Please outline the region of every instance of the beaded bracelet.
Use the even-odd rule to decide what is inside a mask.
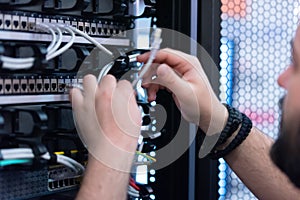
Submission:
[[[215,146],[218,146],[225,143],[230,136],[237,130],[242,121],[242,116],[241,112],[240,112],[236,109],[226,104],[223,105],[225,105],[227,109],[229,114],[227,122],[219,137],[217,142]]]
[[[218,150],[214,147],[212,151],[208,154],[208,157],[212,159],[218,159],[227,155],[244,141],[249,134],[251,130],[252,126],[252,122],[251,121],[246,115],[242,113],[243,120],[242,121],[242,125],[237,135],[236,136],[227,147],[223,150]]]

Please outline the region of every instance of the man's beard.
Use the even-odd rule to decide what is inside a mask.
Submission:
[[[276,165],[283,171],[296,186],[300,188],[300,113],[298,113],[292,117],[294,119],[289,118],[288,120],[283,120],[284,110],[281,106],[282,111],[279,136],[272,147],[270,153],[271,158]]]

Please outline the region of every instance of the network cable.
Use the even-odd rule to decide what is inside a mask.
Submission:
[[[83,37],[90,42],[110,56],[113,57],[113,53],[106,48],[93,38],[84,32],[79,30],[72,26],[63,24],[43,23],[39,23],[41,24],[36,24],[36,29],[51,34],[51,41],[47,49],[46,60],[48,61],[62,54],[70,48],[73,44],[75,40],[77,34]],[[7,69],[13,70],[28,69],[32,68],[34,64],[35,59],[34,57],[22,58],[15,58],[1,55],[0,60],[2,63],[2,68]],[[59,48],[61,46],[63,38],[63,30],[69,33],[71,38],[63,47]],[[104,72],[107,73],[109,70]]]
[[[140,72],[137,78],[132,82],[132,86],[135,87],[135,86],[143,77],[147,71],[148,71],[152,64],[154,60],[158,50],[159,50],[161,42],[162,42],[161,35],[162,30],[160,28],[156,28],[153,32],[151,38],[152,40],[150,48],[150,54],[149,58],[147,62]]]
[[[1,149],[0,152],[0,160],[2,164],[2,165],[17,164],[17,163],[21,164],[23,159],[26,164],[25,160],[31,159],[31,160],[35,158],[35,156],[31,148],[12,148],[10,149]],[[74,170],[76,173],[81,174],[83,173],[85,169],[83,165],[71,158],[64,155],[56,154],[55,153],[56,161],[56,162],[66,166]],[[51,155],[48,152],[40,156],[43,159],[48,160],[52,159]]]

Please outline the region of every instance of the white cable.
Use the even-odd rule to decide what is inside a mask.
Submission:
[[[33,63],[9,63],[5,62],[3,63],[2,64],[2,68],[5,69],[15,70],[24,69],[28,69],[32,67],[33,65]]]
[[[51,54],[53,53],[58,49],[62,42],[62,37],[63,39],[62,33],[60,29],[61,28],[55,27],[54,27],[57,33],[58,37],[56,43],[53,48],[48,51],[47,54]]]
[[[114,63],[115,62],[111,62],[109,63],[102,68],[98,76],[98,84],[104,76],[107,75],[108,72],[112,67]]]
[[[2,155],[3,159],[3,160],[18,159],[32,159],[34,158],[34,154],[32,153],[20,153],[16,154],[4,154]]]
[[[67,26],[70,27],[72,31],[73,31],[77,34],[80,35],[89,41],[93,44],[98,48],[101,50],[102,50],[111,56],[113,56],[113,53],[106,48],[93,38],[91,37],[87,34],[82,31],[79,30],[72,26]]]
[[[71,163],[72,164],[79,169],[79,172],[83,172],[85,170],[84,166],[80,164],[80,163],[69,157],[62,155],[57,155],[57,159],[64,160],[67,162]],[[78,171],[77,169],[76,171]]]
[[[57,154],[56,153],[57,161],[57,162],[66,166],[72,169],[78,173],[82,173],[85,169],[84,166],[83,166],[78,162],[73,159],[63,155]],[[49,153],[48,152],[41,156],[43,159],[50,160],[50,158],[51,158]]]
[[[13,148],[11,149],[1,149],[0,152],[2,154],[7,154],[5,155],[10,154],[25,153],[32,153],[32,150],[29,148]]]
[[[132,192],[128,190],[127,193],[131,196],[138,198],[140,197],[140,195]]]
[[[21,64],[26,63],[30,63],[34,62],[35,58],[31,57],[25,58],[15,58],[2,55],[3,56],[0,56],[1,61],[3,62],[14,63]]]
[[[147,62],[140,72],[137,78],[132,82],[132,86],[134,87],[137,83],[140,79],[141,80],[152,64],[154,59],[155,59],[156,54],[160,47],[161,41],[162,43],[161,34],[162,30],[158,28],[156,28],[152,34],[152,40],[150,54],[149,58]]]
[[[57,155],[57,162],[68,167],[72,169],[76,172],[79,173],[79,170],[71,163],[62,158],[61,155]]]
[[[4,149],[0,150],[0,152],[2,155],[3,160],[18,159],[32,159],[36,156],[33,153],[32,149],[28,148],[16,148],[12,149]],[[66,166],[72,169],[78,173],[82,173],[85,169],[83,165],[73,159],[63,155],[56,155],[57,157],[57,162]],[[50,160],[51,158],[50,154],[48,152],[40,156],[44,159],[46,160]]]
[[[63,29],[64,29],[70,33],[71,37],[71,38],[68,43],[61,48],[56,51],[52,53],[48,53],[46,56],[46,60],[49,60],[54,58],[59,55],[60,55],[69,49],[73,44],[75,40],[75,33],[68,27],[63,27]]]
[[[134,193],[139,194],[139,191],[135,189],[135,188],[130,185],[128,186],[128,190]]]
[[[47,52],[49,52],[54,46],[57,40],[55,32],[52,27],[49,26],[45,24],[41,23],[40,24],[36,24],[36,28],[37,28],[46,32],[50,32],[52,37],[52,38],[51,42],[47,48]]]

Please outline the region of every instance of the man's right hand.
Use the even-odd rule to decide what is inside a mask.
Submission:
[[[214,93],[206,75],[197,57],[192,56],[176,50],[168,49],[161,49],[157,54],[154,63],[159,64],[156,70],[155,79],[145,77],[144,79],[143,86],[148,89],[149,102],[155,100],[157,91],[164,88],[171,91],[174,99],[184,118],[188,121],[199,125],[201,129],[209,135],[221,132],[227,120],[228,114],[227,109],[220,102]],[[149,57],[150,53],[145,53],[145,54],[138,56],[138,62],[146,62]]]

